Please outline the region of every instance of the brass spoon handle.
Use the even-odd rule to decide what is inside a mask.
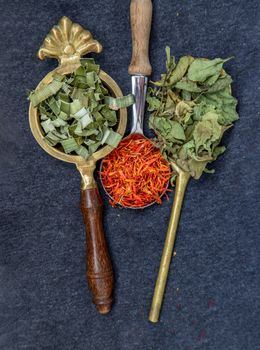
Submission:
[[[167,232],[162,256],[158,275],[155,288],[151,307],[149,317],[150,322],[157,322],[159,318],[162,303],[167,280],[169,268],[172,256],[174,245],[175,238],[177,230],[183,201],[185,192],[190,176],[187,172],[180,171],[176,181],[176,187],[174,199],[174,203],[172,209],[170,220]]]

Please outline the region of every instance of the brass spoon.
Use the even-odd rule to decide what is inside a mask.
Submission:
[[[159,318],[165,290],[167,282],[168,274],[173,252],[176,235],[184,198],[187,186],[189,182],[191,175],[189,172],[183,170],[175,163],[171,163],[172,168],[177,173],[176,183],[173,206],[172,207],[169,223],[167,231],[162,255],[158,274],[154,290],[152,302],[149,315],[149,320],[154,323],[158,322]],[[223,73],[225,72],[223,69]],[[231,85],[230,88],[231,91]]]
[[[82,184],[81,187],[81,208],[86,228],[86,241],[87,245],[86,250],[87,280],[93,296],[93,302],[96,306],[98,311],[102,314],[109,313],[112,303],[113,279],[113,274],[112,265],[107,246],[102,225],[102,201],[95,181],[93,175],[97,161],[110,153],[113,149],[110,145],[105,146],[93,154],[90,159],[86,161],[79,156],[66,154],[56,148],[50,146],[44,141],[44,137],[39,118],[38,110],[30,104],[29,111],[29,119],[31,130],[36,140],[43,149],[52,156],[66,162],[75,164],[81,175]],[[38,52],[38,58],[43,59],[50,56],[59,60],[59,66],[54,70],[47,74],[43,80],[39,83],[38,87],[50,82],[54,73],[67,74],[72,72],[80,66],[80,57],[85,54],[91,52],[99,53],[102,49],[101,44],[92,38],[91,32],[84,30],[79,24],[73,23],[68,17],[62,17],[57,25],[53,27],[45,39],[42,46]],[[122,93],[115,81],[107,74],[102,70],[98,75],[113,97],[121,97]],[[118,114],[119,122],[116,130],[119,134],[123,135],[125,131],[127,119],[126,109],[121,109]]]

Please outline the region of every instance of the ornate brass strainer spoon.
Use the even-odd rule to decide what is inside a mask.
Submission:
[[[64,161],[75,164],[81,175],[82,182],[81,193],[81,207],[86,227],[87,259],[87,277],[88,283],[93,295],[93,301],[100,313],[104,314],[110,312],[112,301],[113,279],[112,266],[102,226],[102,203],[93,174],[97,160],[102,159],[114,149],[108,145],[95,152],[88,161],[85,160],[79,156],[66,154],[54,147],[49,146],[45,141],[43,132],[40,123],[38,110],[30,104],[29,111],[29,119],[31,130],[36,140],[43,149],[52,156]],[[59,66],[54,70],[47,74],[37,87],[50,83],[54,73],[65,74],[71,73],[80,66],[80,57],[90,52],[100,53],[102,49],[101,43],[93,39],[91,33],[85,30],[78,24],[73,23],[68,17],[62,17],[58,24],[52,28],[50,32],[45,39],[42,46],[38,52],[38,58],[43,59],[50,56],[59,60]],[[107,74],[103,71],[100,71],[99,76],[103,83],[109,90],[111,96],[118,97],[122,97],[122,92],[114,80]],[[126,126],[127,116],[126,109],[121,109],[118,113],[118,121],[117,132],[123,136]]]

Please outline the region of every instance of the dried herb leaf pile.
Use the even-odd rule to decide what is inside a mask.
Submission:
[[[41,125],[45,136],[45,141],[52,147],[61,146],[64,152],[70,154],[77,154],[87,160],[100,146],[107,144],[115,148],[119,143],[122,136],[114,130],[118,122],[116,110],[126,107],[134,103],[134,99],[133,95],[117,98],[110,96],[108,91],[103,84],[99,76],[100,67],[95,63],[93,59],[81,59],[81,66],[73,73],[66,75],[55,74],[52,80],[48,85],[44,85],[29,94],[29,99],[34,107],[38,108],[40,116]]]
[[[183,56],[176,65],[174,57],[170,55],[170,48],[166,47],[167,60],[166,65],[166,73],[161,75],[161,80],[154,82],[153,87],[149,87],[147,96],[148,108],[151,113],[149,121],[149,125],[156,133],[155,143],[160,149],[165,158],[171,163],[175,163],[182,169],[198,180],[204,171],[208,173],[207,164],[213,161],[225,151],[225,147],[220,145],[223,134],[239,117],[236,111],[237,100],[232,95],[230,86],[232,79],[223,69],[223,64],[228,60],[218,58],[211,60]]]

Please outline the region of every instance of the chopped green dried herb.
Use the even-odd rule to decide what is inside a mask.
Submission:
[[[107,144],[115,148],[123,137],[113,129],[118,123],[116,110],[127,107],[134,103],[134,99],[133,95],[117,98],[110,96],[108,91],[103,84],[99,76],[100,67],[96,65],[93,59],[81,59],[81,66],[73,73],[66,75],[62,75],[54,74],[52,81],[48,84],[41,87],[31,92],[28,97],[34,107],[38,108],[42,128],[45,135],[45,139],[46,143],[53,147],[62,147],[63,151],[68,154],[76,154],[87,159],[102,146]]]
[[[104,100],[106,105],[108,105],[111,109],[116,110],[127,107],[131,105],[135,102],[134,95],[130,94],[128,95],[120,98],[115,98],[110,96],[106,96]]]
[[[239,117],[236,111],[237,100],[232,96],[230,86],[232,79],[223,69],[223,64],[228,60],[218,58],[211,60],[196,58],[189,56],[182,57],[176,65],[175,60],[170,54],[170,48],[166,47],[166,73],[162,74],[161,80],[153,83],[156,87],[149,87],[147,96],[148,110],[152,112],[149,120],[149,124],[156,134],[155,143],[169,162],[174,163],[197,179],[202,175],[203,171],[209,172],[206,166],[225,151],[225,146],[219,146],[223,134]]]

